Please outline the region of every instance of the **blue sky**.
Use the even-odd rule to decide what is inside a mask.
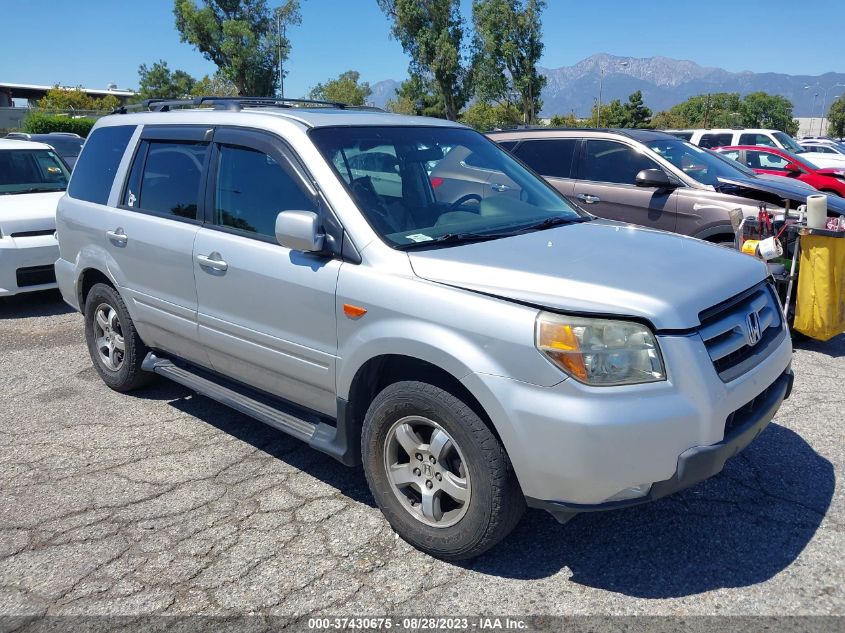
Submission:
[[[845,58],[838,49],[845,34],[845,0],[816,0],[805,10],[794,0],[765,0],[765,11],[761,11],[762,0],[651,0],[639,3],[625,0],[586,1],[550,0],[544,16],[545,51],[541,64],[550,67],[569,65],[597,52],[638,57],[662,55],[735,71],[782,72],[793,74],[820,74],[830,71],[845,71]],[[0,81],[9,82],[104,87],[112,81],[122,87],[137,87],[137,66],[161,59],[196,76],[214,72],[214,66],[187,44],[180,43],[172,15],[172,0],[0,0]],[[408,61],[397,42],[390,39],[388,22],[378,9],[376,0],[302,0],[303,25],[288,30],[294,49],[287,65],[286,95],[303,95],[315,84],[349,69],[359,70],[366,81],[405,78]],[[463,0],[464,15],[468,17],[471,1]],[[279,0],[267,0],[272,7]]]

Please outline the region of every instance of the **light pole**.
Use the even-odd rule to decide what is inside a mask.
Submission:
[[[819,128],[819,136],[822,136],[822,128],[824,124],[826,117],[825,108],[827,103],[827,99],[830,89],[843,86],[843,84],[835,84],[825,89],[824,94],[821,111],[821,118]]]
[[[596,128],[600,128],[601,118],[602,97],[603,85],[603,78],[605,70],[604,66],[600,65],[600,82],[599,89],[598,106],[596,119],[597,121]],[[630,62],[624,61],[618,64],[618,68],[623,68],[628,66]]]
[[[813,93],[813,103],[811,109],[811,119],[809,131],[811,136],[812,135],[814,124],[815,116],[815,109],[816,101],[818,96],[818,92]],[[814,85],[805,85],[803,89],[807,90],[811,88],[818,87],[818,83]]]

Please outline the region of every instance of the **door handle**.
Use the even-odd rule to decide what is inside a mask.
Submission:
[[[577,199],[587,204],[593,204],[597,203],[601,201],[600,197],[588,194],[581,193],[577,195]]]
[[[128,238],[124,232],[122,228],[119,227],[113,231],[106,231],[106,235],[109,240],[120,246],[124,246],[128,242]]]
[[[496,183],[492,183],[491,185],[491,189],[498,192],[505,192],[511,189],[511,187],[507,185],[503,184]]]
[[[201,267],[211,269],[216,271],[223,272],[227,270],[228,266],[219,253],[215,252],[208,255],[196,255],[196,260]]]

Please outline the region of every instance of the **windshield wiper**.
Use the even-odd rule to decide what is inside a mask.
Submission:
[[[591,221],[592,218],[584,216],[580,216],[572,218],[558,216],[547,218],[537,223],[525,226],[518,229],[519,232],[535,230],[542,230],[566,224],[571,224]]]
[[[416,248],[447,244],[454,245],[465,243],[485,241],[506,237],[515,233],[509,232],[507,233],[486,234],[480,233],[448,233],[432,239],[408,244],[400,245],[396,248],[403,250],[410,250]]]

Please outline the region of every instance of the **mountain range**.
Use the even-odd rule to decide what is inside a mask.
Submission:
[[[588,116],[599,93],[601,70],[604,69],[602,100],[604,104],[613,99],[626,100],[628,95],[637,90],[642,91],[645,104],[655,112],[664,110],[695,95],[719,92],[737,92],[743,95],[759,91],[782,95],[793,103],[795,117],[822,117],[822,105],[825,100],[825,114],[834,96],[845,93],[845,73],[827,73],[823,75],[792,75],[776,73],[731,72],[720,68],[704,67],[691,61],[673,59],[661,56],[645,58],[623,57],[601,53],[591,56],[571,66],[538,69],[548,80],[542,95],[543,103],[542,116],[573,113],[579,116]],[[373,103],[381,108],[393,96],[400,81],[384,80],[371,85]]]

